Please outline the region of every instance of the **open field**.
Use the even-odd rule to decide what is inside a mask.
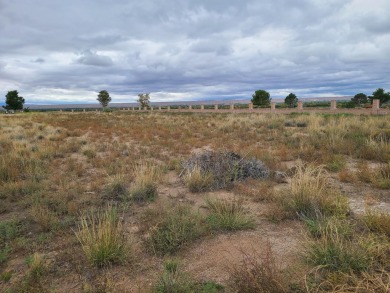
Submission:
[[[303,113],[288,114],[234,113],[202,113],[117,111],[112,113],[93,112],[79,113],[26,113],[0,116],[0,292],[390,292],[390,116],[368,116]],[[245,178],[259,170],[257,178]]]

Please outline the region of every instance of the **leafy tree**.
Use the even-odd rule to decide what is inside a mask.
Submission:
[[[285,99],[285,103],[287,104],[289,108],[292,108],[296,106],[298,101],[298,100],[297,96],[294,93],[290,93]]]
[[[6,109],[7,110],[22,110],[25,102],[25,99],[22,97],[20,97],[17,90],[13,90],[15,91],[9,91],[6,95],[5,106],[2,107]]]
[[[375,99],[379,99],[380,100],[380,104],[386,103],[386,102],[390,101],[390,94],[389,92],[385,93],[385,90],[382,88],[377,88],[379,89],[375,90],[370,98],[371,100]]]
[[[103,90],[99,92],[98,97],[97,99],[104,109],[105,108],[106,108],[111,100],[111,97],[110,97],[108,92],[105,90]]]
[[[141,107],[142,108],[148,107],[150,102],[150,98],[149,93],[140,93],[142,94],[138,94],[139,99],[137,100]]]
[[[360,105],[368,102],[368,96],[363,93],[359,93],[355,95],[351,100],[351,102],[352,102],[356,105],[357,105],[361,106]]]
[[[267,91],[263,90],[258,90],[252,95],[252,99],[251,101],[254,105],[261,106],[269,106],[271,101],[270,95]]]

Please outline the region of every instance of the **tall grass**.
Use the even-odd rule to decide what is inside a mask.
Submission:
[[[85,254],[90,263],[99,267],[113,263],[124,262],[127,258],[129,251],[129,249],[124,232],[124,228],[118,216],[116,208],[108,206],[106,210],[102,210],[88,215],[81,215],[79,225],[75,233],[75,234],[80,243]]]
[[[162,173],[161,168],[156,165],[146,161],[141,161],[139,164],[135,165],[133,172],[134,176],[134,183],[133,187],[131,191],[131,198],[136,201],[150,201],[155,199],[158,194],[157,185],[161,179]]]
[[[341,216],[346,215],[349,210],[347,199],[339,194],[338,192],[329,188],[329,176],[323,168],[322,166],[304,165],[301,164],[296,167],[296,172],[291,181],[290,192],[290,197],[288,200],[288,207],[300,217],[307,218],[315,218],[319,215],[332,215],[337,214]]]

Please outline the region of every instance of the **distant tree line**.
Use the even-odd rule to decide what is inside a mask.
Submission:
[[[380,101],[380,105],[390,102],[390,92],[385,92],[384,88],[379,88],[373,92],[371,96],[361,93],[356,94],[349,102],[344,103],[346,107],[354,107],[359,106],[359,107],[368,103],[372,103],[372,100],[377,99]],[[23,110],[25,99],[19,95],[17,90],[7,92],[6,96],[4,109],[8,110]],[[256,90],[252,96],[251,102],[256,106],[261,107],[269,107],[272,99],[268,91],[262,90]],[[104,110],[107,110],[108,104],[111,102],[111,98],[107,90],[103,90],[98,93],[97,101],[100,103]],[[141,108],[145,108],[149,106],[150,100],[150,93],[143,93],[138,95],[138,102]],[[284,101],[287,107],[292,108],[297,106],[298,100],[297,96],[293,93],[291,93],[285,97]]]
[[[372,103],[372,100],[377,99],[380,101],[380,105],[390,102],[390,92],[385,92],[384,88],[379,88],[373,92],[371,96],[367,96],[367,95],[363,93],[359,93],[354,96],[350,101],[346,103],[346,107],[352,107],[361,106],[368,103]],[[256,106],[263,107],[269,107],[272,99],[270,95],[267,91],[263,90],[256,90],[252,96],[251,102]],[[297,96],[293,93],[291,93],[285,97],[284,101],[287,107],[292,108],[297,106],[298,100]]]

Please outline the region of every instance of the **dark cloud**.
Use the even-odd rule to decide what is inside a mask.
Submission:
[[[80,1],[70,0],[66,2],[43,0],[0,1],[0,39],[4,40],[0,47],[0,90],[4,92],[10,88],[18,88],[28,100],[79,101],[96,100],[96,92],[107,88],[114,100],[135,100],[138,92],[152,92],[151,96],[157,99],[190,99],[234,97],[250,97],[253,91],[260,88],[268,89],[273,96],[282,96],[295,91],[299,96],[330,95],[349,95],[359,92],[371,93],[378,87],[390,88],[390,23],[387,13],[390,9],[390,0],[377,0],[374,5],[371,0],[276,0],[272,1],[260,0],[208,0],[126,1],[90,0]]]
[[[35,63],[43,63],[46,61],[42,58],[38,58],[33,61]]]
[[[79,58],[77,58],[76,62],[81,64],[95,66],[99,66],[103,67],[112,66],[113,62],[111,58],[107,56],[100,55],[89,50],[87,50],[83,52]]]

